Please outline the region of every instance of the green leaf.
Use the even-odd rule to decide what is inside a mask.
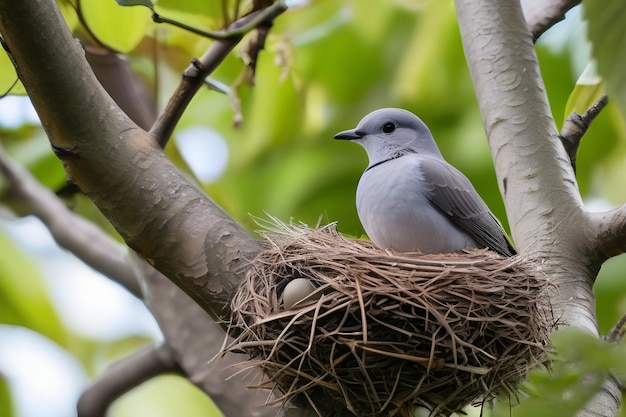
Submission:
[[[69,29],[73,31],[79,26],[80,22],[75,8],[73,4],[73,0],[57,0],[57,5],[63,16]]]
[[[554,333],[551,338],[554,349],[549,369],[539,368],[532,371],[528,380],[520,387],[524,395],[517,396],[521,403],[512,411],[509,404],[506,400],[497,403],[492,416],[511,416],[511,410],[515,417],[540,417],[557,415],[561,417],[577,415],[579,411],[598,391],[607,375],[614,370],[618,370],[624,354],[623,347],[609,344],[595,336],[576,329],[566,328]]]
[[[7,381],[1,373],[0,376],[0,416],[13,416],[13,410],[11,393],[9,389],[9,385]]]
[[[19,325],[29,328],[49,338],[62,346],[67,346],[67,334],[56,313],[50,301],[44,284],[39,272],[34,266],[31,260],[25,257],[10,238],[0,230],[0,275],[0,323]]]
[[[581,375],[588,374],[608,374],[611,372],[626,373],[626,364],[623,360],[625,352],[626,346],[615,343],[610,343],[596,336],[578,329],[570,328],[565,328],[554,333],[551,338],[552,343],[558,352],[558,359],[563,362],[561,365],[565,367],[570,371],[578,371]]]
[[[144,8],[132,8],[120,6],[112,0],[81,0],[81,9],[86,23],[91,32],[102,42],[109,47],[121,53],[127,53],[134,49],[144,37],[146,30],[151,22],[151,11]]]
[[[185,1],[173,0],[159,0],[154,8],[155,12],[167,18],[193,27],[202,30],[207,29],[212,30],[221,29],[220,24],[222,21],[223,13],[222,2],[201,0],[189,0]],[[170,28],[173,26],[166,25]]]
[[[6,94],[23,95],[27,94],[21,82],[19,81],[12,62],[4,49],[0,48],[0,97]]]
[[[565,109],[564,117],[566,118],[573,112],[580,114],[584,113],[588,109],[599,99],[603,92],[602,80],[597,73],[594,62],[588,64],[587,68],[583,71],[569,97]]]
[[[141,5],[149,8],[152,9],[154,5],[151,1],[147,0],[116,0],[119,5],[124,6],[134,6]]]
[[[144,383],[140,389],[132,390],[115,402],[111,415],[118,417],[128,417],[142,415],[154,417],[165,417],[175,415],[190,417],[218,417],[222,415],[209,398],[197,388],[188,381],[178,376],[159,376]]]
[[[622,1],[589,0],[583,3],[585,18],[588,24],[588,36],[592,43],[593,56],[598,64],[598,70],[606,84],[606,89],[610,98],[614,98],[619,104],[623,115],[626,111],[626,79],[623,71],[626,66],[626,9]]]

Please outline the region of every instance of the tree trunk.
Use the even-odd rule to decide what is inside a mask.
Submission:
[[[514,240],[521,255],[536,262],[555,286],[552,298],[555,316],[561,324],[578,328],[598,335],[592,286],[604,257],[598,254],[597,224],[584,209],[578,189],[574,170],[561,141],[550,110],[533,45],[533,40],[518,2],[493,0],[478,2],[456,0],[457,15],[465,52],[477,96],[484,125],[495,166],[500,190],[503,197]],[[622,393],[611,378],[599,393],[579,415],[617,415]]]

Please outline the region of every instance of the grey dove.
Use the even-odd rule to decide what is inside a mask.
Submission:
[[[369,159],[369,164],[360,178],[356,194],[357,213],[366,233],[377,246],[403,252],[418,251],[425,253],[455,252],[465,248],[487,248],[505,256],[513,256],[515,251],[502,227],[466,177],[443,158],[428,127],[414,114],[406,110],[394,108],[383,108],[370,113],[359,122],[356,128],[338,133],[334,138],[353,141],[364,147]]]

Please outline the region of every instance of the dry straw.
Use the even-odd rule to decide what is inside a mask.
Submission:
[[[428,408],[435,415],[447,415],[473,402],[483,402],[499,394],[515,395],[516,384],[525,377],[530,369],[545,360],[545,349],[552,323],[551,310],[546,292],[548,281],[533,265],[517,257],[505,258],[486,250],[475,250],[454,254],[427,255],[394,253],[381,250],[369,242],[342,237],[332,224],[316,230],[302,225],[275,224],[272,232],[264,232],[266,247],[254,262],[251,272],[234,299],[231,332],[234,340],[225,351],[247,352],[268,378],[258,386],[279,390],[278,402],[289,401],[297,405],[311,405],[320,416],[411,416],[416,405]],[[282,291],[290,280],[303,277],[309,279],[317,288],[309,297],[287,312],[282,305]]]

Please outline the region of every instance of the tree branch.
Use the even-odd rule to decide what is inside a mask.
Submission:
[[[283,1],[278,1],[271,6],[248,15],[233,23],[226,32],[227,36],[215,42],[211,46],[201,58],[193,60],[191,64],[184,72],[180,83],[163,111],[150,131],[150,133],[160,145],[164,148],[181,116],[193,97],[203,84],[206,77],[213,72],[238,43],[246,32],[257,26],[271,21],[287,9]]]
[[[279,406],[263,406],[268,394],[246,388],[258,384],[263,378],[258,368],[244,373],[237,373],[241,365],[250,359],[246,354],[230,354],[211,361],[219,353],[225,336],[223,330],[211,320],[204,311],[176,286],[152,269],[148,269],[142,274],[145,291],[145,303],[154,315],[175,357],[186,373],[189,380],[209,395],[225,416],[234,416],[278,417]]]
[[[621,206],[605,213],[589,213],[594,225],[596,249],[599,258],[598,261],[599,264],[607,259],[621,254],[626,252],[626,205]]]
[[[614,326],[607,336],[606,341],[610,343],[618,344],[622,342],[626,333],[626,315],[622,315],[622,316]]]
[[[162,345],[158,347],[150,346],[132,355],[121,360],[109,368],[106,373],[102,376],[85,391],[78,400],[77,409],[79,417],[104,417],[111,403],[122,395],[146,381],[156,376],[168,373],[182,374],[182,370],[178,365],[167,345]]]
[[[576,166],[577,152],[581,141],[584,135],[595,118],[608,103],[608,96],[602,95],[590,108],[581,115],[575,112],[571,113],[565,120],[561,129],[559,137],[566,151],[571,162],[572,168],[576,173]]]
[[[555,24],[565,19],[566,12],[580,3],[580,0],[521,0],[523,12],[533,37],[533,41],[536,41],[541,35]]]
[[[592,222],[584,209],[570,161],[558,137],[558,133],[548,103],[533,46],[533,37],[529,31],[519,3],[514,1],[486,0],[475,2],[455,0],[462,40],[496,170],[500,190],[503,196],[514,239],[521,256],[537,262],[555,285],[552,299],[555,316],[568,325],[598,334],[592,288],[597,268],[597,255],[593,253]],[[609,378],[600,391],[579,415],[616,415],[621,397],[618,386]]]
[[[104,233],[92,223],[71,212],[53,192],[39,183],[29,172],[11,161],[4,151],[0,147],[0,172],[6,179],[9,185],[8,192],[11,196],[25,206],[26,214],[31,214],[39,218],[46,226],[57,243],[62,247],[72,252],[84,262],[90,266],[124,287],[136,297],[141,298],[141,292],[136,277],[128,266],[127,261],[128,251]]]
[[[148,85],[142,78],[131,69],[129,60],[120,55],[109,50],[88,45],[84,45],[85,55],[97,78],[112,98],[129,117],[139,126],[143,129],[149,129],[153,124],[156,118],[156,112],[155,93],[149,90]]]
[[[225,40],[235,38],[240,39],[247,33],[259,26],[265,23],[270,22],[286,10],[287,6],[283,0],[278,0],[270,6],[262,10],[256,11],[246,16],[239,21],[230,26],[226,31],[211,31],[201,30],[182,23],[159,15],[153,11],[152,20],[157,23],[166,23],[184,29],[200,36],[218,40]]]
[[[137,127],[119,108],[99,84],[84,57],[84,51],[68,30],[54,0],[0,0],[0,33],[5,41],[18,73],[38,113],[55,151],[64,164],[68,176],[96,205],[111,222],[128,244],[214,316],[223,319],[229,317],[231,296],[249,261],[259,251],[259,244],[177,169],[165,156],[151,135]]]
[[[562,219],[575,215],[582,216],[582,204],[568,158],[558,139],[557,129],[551,114],[540,73],[531,37],[518,4],[493,0],[478,2],[465,2],[456,0],[457,12],[466,56],[475,88],[483,122],[496,168],[500,190],[503,196],[516,245],[520,251],[530,254],[548,249],[553,232],[566,233],[570,225],[537,221],[530,230],[526,222],[527,216],[553,211],[554,201],[559,201],[559,206],[568,211]]]

